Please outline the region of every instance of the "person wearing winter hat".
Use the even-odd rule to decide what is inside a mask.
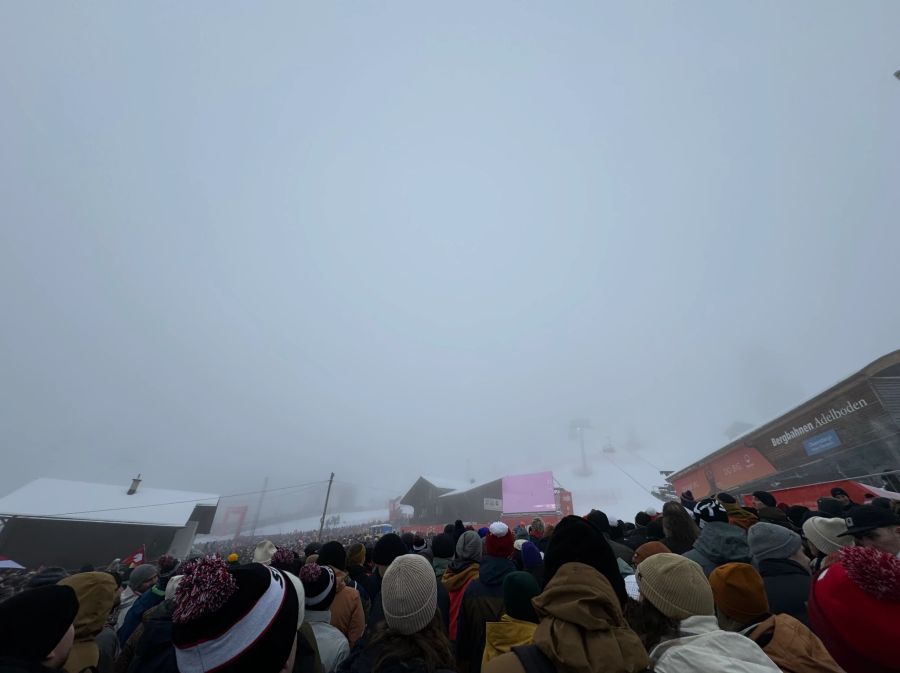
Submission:
[[[699,536],[700,531],[692,515],[688,513],[680,503],[671,501],[664,504],[662,512],[661,523],[663,534],[661,541],[674,553],[682,554],[690,550]]]
[[[846,490],[840,487],[833,487],[830,492],[832,498],[841,502],[841,503],[846,511],[857,505],[850,497]]]
[[[480,673],[485,639],[485,625],[489,622],[499,621],[503,610],[503,582],[506,576],[516,571],[516,567],[510,559],[514,550],[514,534],[505,523],[498,521],[490,524],[488,536],[484,538],[484,550],[477,578],[470,582],[464,590],[457,622],[457,663],[461,672]]]
[[[260,673],[289,673],[294,665],[299,607],[299,600],[293,585],[281,571],[256,563],[231,568],[219,557],[206,557],[184,565],[184,575],[177,586],[173,615],[172,640],[176,649],[176,658],[179,673],[243,673],[251,670]]]
[[[74,590],[68,586],[47,585],[22,592],[0,602],[0,668],[6,673],[38,673],[44,671],[61,669],[66,661],[73,646],[75,637],[74,622],[79,610],[79,604]]]
[[[305,621],[309,623],[315,636],[324,673],[334,672],[349,655],[350,647],[346,636],[337,628],[331,624],[331,608],[338,590],[336,574],[331,567],[308,563],[304,565],[300,572],[299,578],[303,585],[305,594]]]
[[[700,528],[700,534],[693,546],[684,556],[700,564],[707,576],[718,566],[730,562],[750,562],[751,558],[746,538],[746,531],[739,527],[728,523],[728,515],[724,508],[715,499],[703,499],[695,505],[694,515]]]
[[[544,525],[544,521],[541,517],[537,516],[531,520],[531,524],[528,527],[528,538],[534,546],[544,552],[547,552],[547,543],[546,530]]]
[[[543,585],[544,581],[544,556],[535,545],[527,541],[523,541],[520,553],[523,570],[534,577],[539,586]]]
[[[801,505],[795,505],[788,507],[786,514],[794,529],[798,530],[802,527],[806,513],[810,511],[808,507]]]
[[[627,546],[614,540],[612,536],[612,528],[608,516],[600,510],[594,509],[584,518],[600,530],[609,545],[617,557],[630,566],[633,564],[633,550]]]
[[[454,544],[451,536],[442,533],[434,537],[432,541],[432,550],[434,557],[432,562],[435,572],[436,577],[440,579],[450,565],[454,552]]]
[[[283,571],[291,573],[296,576],[303,564],[298,553],[288,548],[281,548],[274,553],[269,564],[273,567]]]
[[[383,602],[380,594],[383,577],[391,563],[398,557],[409,553],[398,536],[394,534],[388,534],[381,537],[375,547],[373,553],[373,560],[377,568],[372,577],[372,582],[375,593],[371,600],[371,607],[368,617],[365,637],[367,638],[375,631],[377,626],[384,621]],[[441,612],[444,628],[449,630],[452,625],[450,615],[452,607],[451,598],[447,588],[436,578],[438,610]],[[472,532],[477,542],[480,551],[481,542],[476,533]]]
[[[617,559],[603,533],[588,520],[571,515],[564,518],[557,527],[555,535],[544,559],[545,587],[564,564],[575,562],[582,563],[592,567],[605,577],[620,602],[621,607],[627,603],[628,598],[623,579],[618,566]]]
[[[827,517],[844,517],[844,506],[842,502],[834,498],[828,497],[820,497],[817,501],[817,508],[821,515]]]
[[[636,568],[642,561],[651,556],[660,553],[672,553],[665,544],[656,541],[652,541],[644,544],[635,551],[634,561]],[[636,574],[631,574],[624,577],[626,589],[629,597],[635,600],[639,599],[639,591]]]
[[[148,563],[136,566],[130,573],[127,581],[128,587],[121,593],[116,624],[116,630],[121,629],[128,612],[140,596],[157,583],[159,576],[159,570],[155,564]]]
[[[459,616],[464,593],[470,582],[478,577],[483,553],[483,545],[481,539],[475,531],[466,531],[457,541],[455,554],[453,560],[441,578],[441,582],[448,592],[450,600],[449,625],[449,636],[451,641],[456,642]]]
[[[145,673],[165,671],[174,673],[177,669],[176,653],[172,639],[173,615],[177,588],[184,575],[175,575],[169,579],[165,592],[165,598],[163,602],[145,612],[141,622],[123,646],[115,660],[115,673]]]
[[[330,607],[331,617],[330,624],[338,629],[346,637],[351,650],[365,631],[365,620],[363,602],[359,586],[348,577],[346,572],[347,554],[343,546],[338,541],[331,541],[322,546],[318,556],[318,565],[327,566],[333,571],[336,582],[336,593]]]
[[[627,598],[614,554],[601,531],[583,518],[567,515],[558,525],[546,553],[547,582],[542,593],[533,599],[532,603],[539,621],[531,644],[493,658],[485,666],[484,673],[524,673],[535,670],[554,670],[568,672],[638,673],[645,671],[650,661],[636,633],[628,626],[622,611],[622,604]]]
[[[69,586],[74,590],[79,603],[79,609],[74,621],[75,641],[64,666],[66,673],[80,673],[86,670],[96,670],[102,673],[111,673],[117,652],[114,643],[112,648],[106,647],[101,651],[96,639],[103,629],[111,611],[118,593],[118,587],[111,574],[104,572],[85,572],[67,577],[60,582],[60,586]]]
[[[759,519],[755,514],[743,508],[731,494],[722,492],[715,497],[726,511],[728,516],[728,522],[747,530],[756,523]]]
[[[837,553],[838,559],[821,572],[812,582],[808,607],[810,626],[822,641],[839,665],[848,673],[897,673],[900,669],[897,644],[898,628],[900,621],[900,558],[872,547],[847,547]]]
[[[364,545],[360,543],[354,543],[347,549],[347,571],[348,575],[356,584],[358,589],[361,586],[369,600],[370,607],[374,591],[374,581],[372,576],[365,566],[366,554],[366,549]],[[362,592],[360,594],[362,598]]]
[[[786,673],[842,673],[840,669],[820,640],[803,624],[787,614],[771,614],[762,576],[750,564],[732,563],[718,567],[709,578],[714,597],[720,627],[725,630],[741,633],[757,643],[775,664]]]
[[[638,609],[631,613],[631,622],[648,651],[654,673],[718,673],[722,671],[745,673],[781,672],[758,645],[741,635],[721,630],[715,616],[715,605],[711,587],[701,566],[688,558],[674,554],[659,553],[647,558],[637,568],[637,580],[641,597]]]
[[[134,603],[128,612],[121,627],[116,631],[122,647],[141,622],[144,614],[164,601],[166,586],[170,578],[179,572],[179,560],[169,555],[163,555],[157,560],[158,578],[156,584],[151,587],[149,591],[145,591]]]
[[[269,540],[263,540],[256,545],[253,554],[253,562],[269,565],[273,556],[277,552],[277,547]]]
[[[438,587],[432,565],[421,554],[410,554],[397,557],[386,570],[381,589],[385,619],[375,630],[370,640],[362,647],[358,647],[342,669],[346,673],[365,673],[395,671],[405,671],[409,673],[452,672],[455,668],[451,644],[445,633],[438,608]]]
[[[777,503],[776,499],[770,492],[759,490],[753,492],[752,495],[753,506],[758,510],[767,507],[776,507]]]
[[[480,538],[484,539],[485,538],[486,538],[489,533],[490,532],[488,527],[480,527],[477,532]]]
[[[824,567],[826,558],[830,555],[839,551],[843,548],[852,545],[852,539],[842,535],[847,532],[846,520],[839,518],[832,518],[813,516],[803,522],[802,530],[813,557],[810,566],[811,573],[815,574]]]
[[[852,536],[857,546],[875,548],[900,558],[900,518],[889,509],[860,505],[849,508],[845,518],[848,530],[841,536]]]
[[[807,623],[806,605],[809,593],[810,581],[809,560],[803,552],[801,536],[780,525],[761,522],[749,529],[747,540],[753,560],[765,582],[765,588],[771,610],[775,614],[787,613],[803,623]]]
[[[502,654],[513,651],[513,647],[531,644],[537,626],[538,620],[531,600],[540,594],[540,587],[533,576],[525,572],[514,572],[505,577],[503,585],[503,598],[504,604],[503,613],[499,621],[486,623],[485,646],[482,662],[482,668],[492,659]]]

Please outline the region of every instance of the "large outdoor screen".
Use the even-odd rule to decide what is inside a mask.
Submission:
[[[514,513],[551,512],[556,511],[556,506],[552,471],[532,474],[507,476],[502,479],[503,513]]]

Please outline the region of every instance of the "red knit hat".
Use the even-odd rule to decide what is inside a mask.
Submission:
[[[897,654],[897,629],[900,622],[900,558],[873,548],[849,547],[839,552],[838,561],[821,572],[811,585],[808,609],[810,626],[821,639],[838,664],[849,673],[885,673],[900,672],[900,659]]]
[[[502,522],[494,522],[489,528],[489,533],[484,539],[484,550],[487,555],[502,558],[508,558],[512,555],[514,550],[515,538],[512,532],[506,524]]]

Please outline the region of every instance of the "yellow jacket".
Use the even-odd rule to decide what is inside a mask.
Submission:
[[[492,659],[502,654],[511,652],[513,647],[531,644],[537,627],[536,623],[516,619],[504,614],[499,622],[487,622],[486,627],[486,640],[482,664],[482,668]]]

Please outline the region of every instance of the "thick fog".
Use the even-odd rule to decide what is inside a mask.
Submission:
[[[900,345],[898,290],[900,229],[900,44],[900,3],[742,3],[561,4],[258,3],[4,3],[0,13],[0,494],[40,475],[126,484],[139,471],[148,486],[228,493],[319,482],[336,472],[340,508],[382,507],[424,473],[464,482],[551,468],[562,486],[571,486],[580,451],[568,433],[571,419],[590,419],[585,442],[595,464],[591,501],[574,499],[576,509],[623,506],[613,490],[634,483],[647,505],[660,504],[643,490],[662,483],[656,468],[678,469],[726,443],[729,425],[766,421]],[[320,485],[273,496],[279,507],[315,510],[325,489]],[[600,455],[607,442],[616,447],[627,476]]]

